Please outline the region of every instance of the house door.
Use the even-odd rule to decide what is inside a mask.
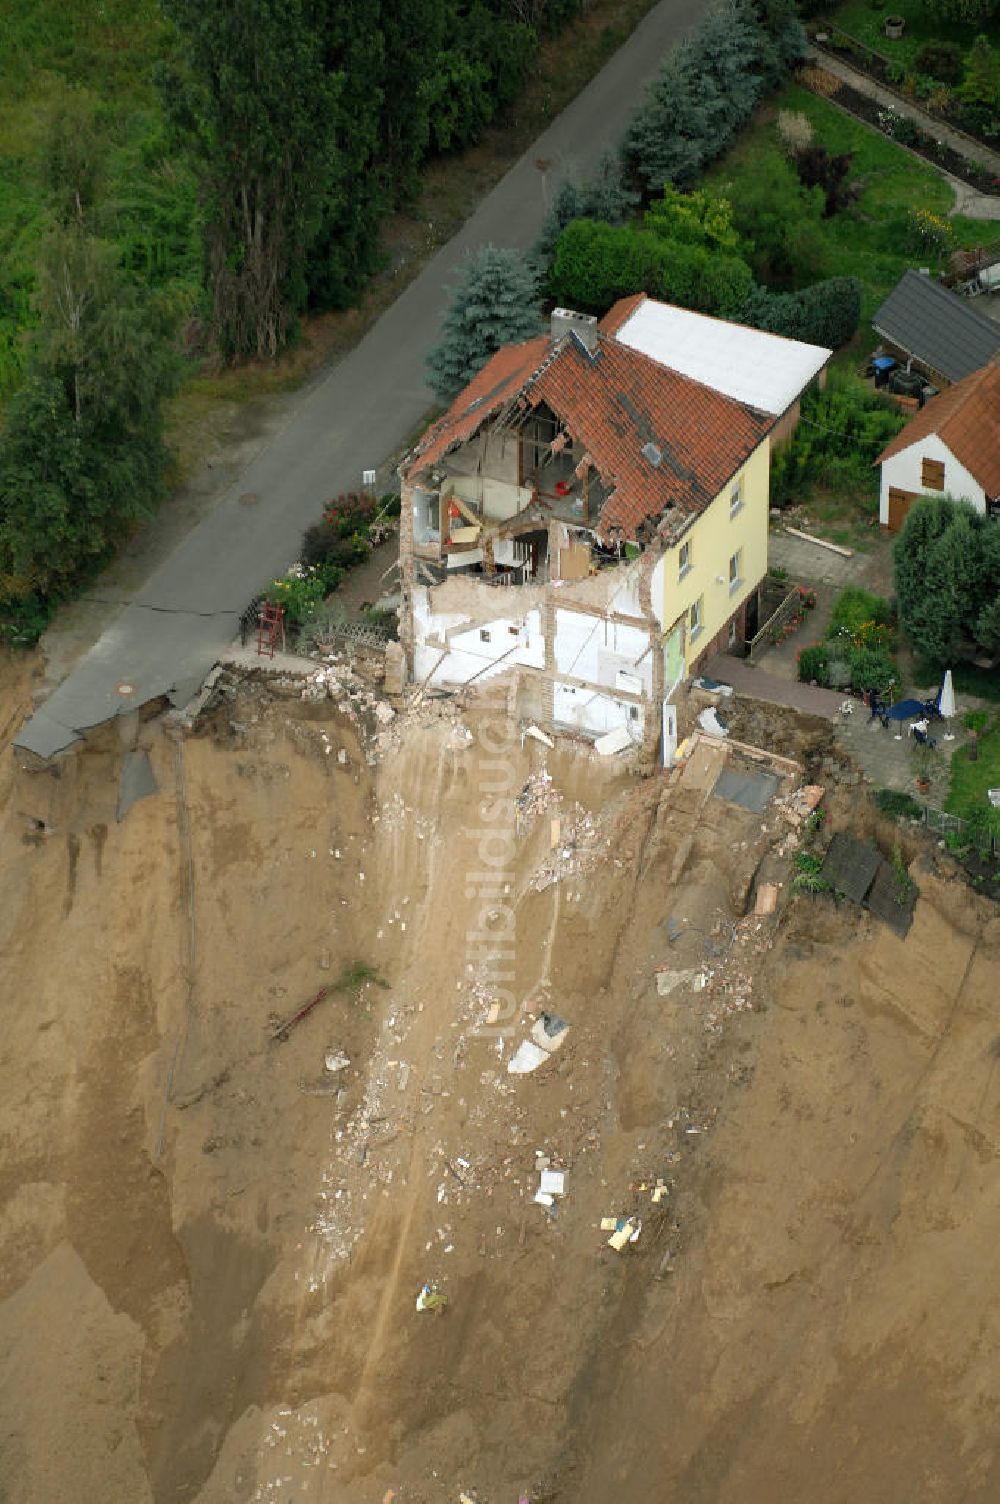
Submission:
[[[896,488],[890,487],[888,495],[888,515],[887,530],[891,533],[898,532],[902,526],[911,505],[918,497],[919,493],[912,493]]]

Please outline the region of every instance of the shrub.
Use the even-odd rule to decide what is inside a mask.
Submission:
[[[836,598],[831,613],[830,630],[845,629],[853,636],[871,622],[887,627],[891,622],[891,605],[885,598],[869,592],[858,586],[847,586]]]
[[[821,227],[825,200],[821,188],[804,189],[791,161],[774,146],[764,146],[755,161],[755,170],[733,195],[733,223],[745,242],[744,254],[758,281],[775,290],[800,288],[820,280],[828,270],[826,238]]]
[[[268,600],[283,607],[286,627],[292,630],[300,629],[313,617],[325,598],[342,579],[342,571],[333,565],[295,565],[284,576],[272,581],[265,594]]]
[[[957,84],[961,79],[963,71],[963,62],[960,48],[954,43],[943,40],[933,40],[922,45],[917,51],[914,57],[914,64],[918,71],[946,84]]]
[[[643,290],[674,303],[727,317],[736,316],[753,284],[750,269],[739,257],[710,251],[707,247],[667,239],[631,226],[612,226],[582,219],[568,226],[558,240],[550,282],[555,298],[577,308],[603,313],[617,298]]]
[[[953,245],[955,237],[954,226],[946,219],[922,207],[908,211],[906,222],[907,227],[906,242],[909,248],[918,252],[927,252],[937,255],[942,255]]]
[[[780,139],[787,152],[794,156],[804,151],[814,143],[814,128],[804,112],[783,110],[778,113],[777,128]]]
[[[852,495],[873,512],[877,505],[878,474],[872,463],[885,444],[904,426],[905,419],[890,401],[867,388],[855,377],[832,374],[825,391],[811,390],[802,398],[801,420],[791,444],[775,453],[772,462],[771,494],[775,505],[783,505],[807,492],[818,482]]]
[[[815,144],[797,153],[795,161],[797,173],[804,187],[809,188],[819,187],[824,197],[824,218],[829,218],[847,206],[856,193],[847,181],[853,159],[853,153],[831,154],[825,146]]]
[[[854,277],[834,277],[797,292],[773,293],[758,286],[750,296],[740,314],[742,322],[766,331],[836,349],[852,338],[857,329],[861,310],[861,285]]]
[[[826,686],[829,681],[828,669],[829,661],[829,653],[825,644],[815,644],[801,650],[798,656],[798,676],[800,680],[809,683],[814,682]]]
[[[883,649],[852,645],[848,651],[847,660],[850,671],[850,685],[857,692],[876,690],[880,693],[885,693],[896,678],[895,664]]]
[[[888,789],[878,789],[874,796],[876,804],[883,813],[894,819],[905,818],[919,820],[922,816],[922,807],[912,796],[904,792]]]

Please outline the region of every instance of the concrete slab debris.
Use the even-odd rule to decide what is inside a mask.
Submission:
[[[685,970],[662,970],[656,972],[656,979],[657,995],[662,996],[668,996],[679,987],[693,986],[699,974],[696,970],[690,969]]]
[[[707,707],[698,714],[698,723],[701,728],[712,735],[724,737],[728,735],[728,729],[718,715],[714,707]]]
[[[523,1040],[507,1064],[508,1074],[531,1074],[544,1062],[549,1058],[549,1053],[530,1040]]]
[[[778,886],[774,883],[761,883],[757,890],[755,909],[755,914],[761,916],[773,914],[776,908],[778,893]]]
[[[594,742],[595,751],[602,756],[614,755],[627,749],[634,745],[627,726],[623,724],[602,736],[598,737]]]
[[[846,833],[838,832],[832,839],[821,869],[822,877],[833,890],[859,904],[863,902],[875,878],[881,858],[878,852],[871,846]]]
[[[120,824],[136,802],[159,792],[147,751],[143,750],[133,750],[125,754],[121,768],[116,819]]]
[[[540,742],[550,749],[554,749],[555,745],[554,739],[541,730],[537,725],[532,724],[525,728],[523,734],[524,738],[530,738]]]
[[[772,773],[759,771],[753,772],[729,764],[720,774],[712,791],[715,796],[761,815],[779,789],[779,779]]]

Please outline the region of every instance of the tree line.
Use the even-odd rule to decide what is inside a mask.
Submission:
[[[428,157],[469,145],[523,90],[542,33],[560,28],[581,9],[581,0],[244,0],[224,8],[198,0],[161,0],[180,37],[177,61],[159,75],[170,118],[197,164],[202,186],[207,281],[214,330],[225,356],[273,356],[287,343],[306,309],[342,307],[353,301],[379,263],[379,230],[386,213],[412,198]]]
[[[379,229],[386,214],[413,197],[427,158],[474,142],[523,89],[542,36],[565,25],[582,7],[582,0],[228,0],[159,0],[171,32],[156,72],[174,178],[185,182],[176,199],[190,223],[165,222],[188,260],[201,249],[204,321],[224,358],[273,357],[289,342],[306,310],[345,306],[355,299],[379,263]],[[30,332],[18,348],[19,383],[6,408],[0,440],[0,639],[25,643],[37,639],[56,605],[110,558],[137,523],[153,513],[170,480],[170,457],[163,438],[163,403],[183,377],[182,332],[192,313],[192,282],[162,278],[127,254],[116,232],[124,210],[109,160],[118,146],[82,91],[68,88],[53,111],[38,167],[46,228],[38,250]],[[158,173],[154,209],[163,227],[163,173]],[[197,207],[188,193],[192,174],[198,183]]]

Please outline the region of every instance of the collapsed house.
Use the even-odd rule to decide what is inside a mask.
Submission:
[[[776,430],[786,432],[802,391],[825,366],[831,352],[659,304],[641,296],[618,303],[603,321],[557,308],[548,334],[498,351],[402,462],[400,634],[409,674],[419,683],[459,685],[514,671],[518,711],[551,728],[599,736],[615,729],[652,745],[662,730],[668,744],[675,726],[668,704],[678,684],[715,650],[738,647],[756,631],[760,586],[766,571],[770,443]],[[671,344],[684,370],[670,365]]]

